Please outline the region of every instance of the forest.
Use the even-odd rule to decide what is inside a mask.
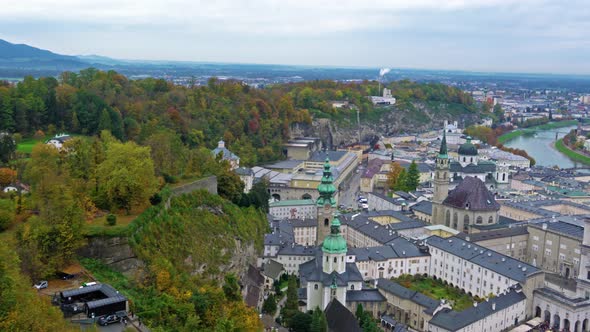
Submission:
[[[157,174],[181,174],[187,151],[200,147],[214,148],[219,140],[223,139],[232,151],[242,158],[242,162],[246,167],[283,158],[281,144],[289,137],[291,125],[295,123],[310,124],[314,116],[338,119],[355,114],[357,109],[369,119],[383,110],[373,107],[367,96],[379,95],[378,82],[372,81],[345,83],[326,80],[272,85],[262,89],[255,89],[238,81],[211,78],[205,86],[180,86],[158,79],[131,80],[113,70],[107,72],[89,68],[76,73],[64,72],[58,78],[48,77],[36,79],[29,77],[15,85],[0,82],[0,132],[16,133],[25,138],[37,135],[43,137],[65,132],[69,134],[92,136],[108,129],[116,139],[123,141],[131,140],[141,145],[149,145],[152,149],[152,156],[157,157],[157,144],[169,144],[169,150],[160,152],[161,158],[154,158]],[[401,107],[413,101],[436,102],[459,105],[476,113],[473,99],[461,90],[438,83],[417,83],[406,80],[387,83]],[[333,108],[330,102],[335,100],[348,100],[351,107],[344,109]],[[163,160],[166,152],[179,156],[176,161]]]

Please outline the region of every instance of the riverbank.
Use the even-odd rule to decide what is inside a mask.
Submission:
[[[555,144],[555,148],[560,152],[572,159],[580,162],[586,164],[590,165],[590,157],[587,156],[583,154],[579,153],[574,150],[571,149],[563,143],[563,139],[558,139]]]
[[[509,132],[502,135],[498,138],[498,142],[502,144],[510,140],[527,133],[532,133],[539,130],[548,130],[552,129],[577,125],[578,121],[576,120],[565,120],[567,121],[552,122],[541,125],[528,128],[518,129]]]

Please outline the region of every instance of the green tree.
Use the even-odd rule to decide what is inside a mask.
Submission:
[[[359,322],[363,320],[364,318],[364,314],[365,314],[363,306],[361,303],[359,303],[356,309],[355,315],[357,319]]]
[[[15,215],[15,205],[13,201],[9,199],[0,199],[0,232],[4,230],[14,221]]]
[[[408,178],[407,172],[405,168],[402,168],[402,169],[399,174],[398,177],[396,184],[393,189],[397,191],[407,191],[408,186],[407,185],[407,176]]]
[[[224,280],[226,281],[225,282],[222,288],[226,298],[230,301],[241,301],[242,298],[239,285],[236,276],[232,273],[225,275]]]
[[[413,160],[409,167],[405,181],[406,189],[408,191],[415,191],[418,186],[420,182],[420,173],[418,169],[418,167],[415,161]]]
[[[98,125],[98,131],[100,131],[107,130],[112,132],[113,127],[112,124],[111,118],[106,108],[103,108],[100,114]]]
[[[12,136],[10,135],[4,135],[0,134],[0,162],[3,163],[7,163],[13,159],[16,151],[16,144]]]
[[[277,303],[274,295],[271,293],[264,301],[263,303],[262,312],[266,314],[273,315],[276,313],[277,307]]]
[[[223,167],[217,175],[217,184],[218,194],[222,197],[236,203],[239,203],[244,189],[244,184],[241,180],[239,176],[230,170],[229,171],[229,167]]]
[[[297,311],[291,318],[290,321],[289,325],[290,331],[297,332],[310,332],[310,329],[312,321],[312,317],[310,314]]]
[[[327,322],[326,317],[323,311],[318,308],[320,307],[316,307],[313,312],[312,317],[312,319],[310,327],[310,332],[327,332]]]
[[[149,199],[157,189],[158,184],[154,172],[153,160],[151,160],[149,147],[141,147],[133,142],[121,143],[116,141],[107,144],[105,160],[98,166],[97,171],[100,191],[107,197],[109,201],[114,207],[123,208],[129,213],[132,207],[147,204]]]
[[[287,323],[288,326],[291,326],[291,320],[295,315],[295,314],[299,313],[298,296],[298,290],[296,277],[293,275],[289,276],[286,298],[285,306],[283,307],[281,312],[283,321]]]

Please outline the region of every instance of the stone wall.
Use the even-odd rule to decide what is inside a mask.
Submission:
[[[78,250],[78,255],[99,260],[113,269],[127,275],[131,275],[144,266],[144,263],[140,260],[137,257],[130,246],[126,237],[90,237],[88,240],[88,244]]]
[[[178,187],[172,190],[172,195],[177,196],[188,193],[198,190],[203,189],[207,190],[210,194],[217,194],[217,180],[216,176],[209,176],[209,177],[192,182]]]

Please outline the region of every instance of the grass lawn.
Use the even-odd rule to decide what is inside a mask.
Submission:
[[[21,141],[17,146],[17,151],[20,152],[24,153],[29,154],[31,153],[34,146],[35,145],[40,142],[45,142],[46,138],[37,139],[33,138],[26,138]]]
[[[452,306],[454,310],[459,311],[472,307],[474,300],[474,298],[464,293],[459,289],[445,285],[440,281],[425,277],[418,279],[416,277],[409,275],[405,275],[397,278],[393,278],[392,280],[407,288],[417,291],[429,297],[437,300],[444,299],[448,301]]]
[[[580,153],[578,153],[574,150],[571,149],[563,143],[563,139],[559,139],[555,144],[556,149],[570,158],[577,161],[581,162],[585,164],[590,164],[590,157]]]
[[[92,236],[104,235],[105,236],[118,236],[127,234],[129,224],[142,213],[133,213],[129,215],[123,213],[119,213],[114,215],[118,216],[117,217],[116,225],[110,226],[106,224],[106,215],[95,219],[89,222],[87,222],[85,226],[87,235]]]

